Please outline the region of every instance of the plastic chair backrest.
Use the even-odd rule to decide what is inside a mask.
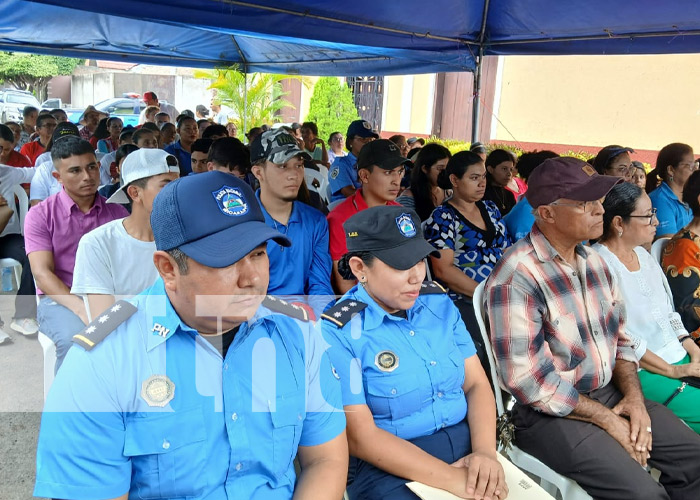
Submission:
[[[29,208],[29,202],[27,194],[23,187],[20,185],[16,185],[13,190],[14,195],[16,196],[19,202],[19,218],[20,230],[21,234],[24,234],[24,224],[25,218]]]
[[[661,264],[664,249],[665,249],[671,238],[665,237],[657,240],[652,244],[650,252],[651,254],[658,263]]]
[[[304,174],[307,187],[310,191],[317,192],[323,201],[327,204],[328,202],[328,168],[322,165],[315,165],[320,170],[316,170],[311,168],[305,168]]]

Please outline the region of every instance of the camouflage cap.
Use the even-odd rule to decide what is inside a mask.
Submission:
[[[283,164],[293,157],[299,155],[306,159],[311,160],[311,156],[300,149],[295,137],[282,128],[266,131],[256,138],[250,146],[251,163],[255,163],[263,159],[276,164]]]

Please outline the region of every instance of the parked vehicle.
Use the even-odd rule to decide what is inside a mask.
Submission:
[[[40,103],[30,92],[21,90],[11,89],[0,89],[0,122],[15,121],[20,122],[23,118],[23,110],[25,106],[30,105],[40,109]]]

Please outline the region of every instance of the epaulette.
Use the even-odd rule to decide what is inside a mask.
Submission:
[[[350,321],[353,316],[366,308],[368,304],[355,300],[347,299],[338,303],[324,312],[321,317],[325,320],[329,321],[340,327],[345,326]]]
[[[309,322],[309,317],[308,312],[303,307],[292,304],[286,301],[270,295],[267,295],[261,304],[274,312],[280,313],[298,320]]]
[[[438,283],[434,281],[424,281],[421,286],[420,295],[435,294],[443,294],[448,293],[446,289]]]
[[[89,351],[91,350],[138,310],[133,304],[122,300],[116,303],[110,308],[96,318],[81,331],[77,334],[73,336],[73,342],[81,346],[85,349]]]

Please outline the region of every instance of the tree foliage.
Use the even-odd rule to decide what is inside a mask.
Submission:
[[[77,65],[83,62],[79,59],[62,57],[9,52],[0,52],[0,80],[10,84],[19,89],[32,91],[40,101],[45,99],[49,80],[55,76],[71,74]]]
[[[305,121],[315,122],[319,130],[319,136],[325,141],[331,133],[338,131],[345,134],[348,126],[351,122],[360,118],[354,103],[352,92],[347,85],[342,85],[337,77],[322,77],[316,82],[310,102],[309,112]]]
[[[219,68],[212,70],[199,70],[194,73],[197,78],[209,79],[213,81],[208,88],[216,90],[215,100],[232,109],[235,116],[232,120],[241,129],[279,122],[281,121],[280,112],[284,107],[294,107],[291,103],[284,98],[288,93],[284,91],[281,82],[286,79],[298,79],[305,83],[305,79],[295,76],[260,73],[251,73],[246,76],[236,65],[226,68]]]

